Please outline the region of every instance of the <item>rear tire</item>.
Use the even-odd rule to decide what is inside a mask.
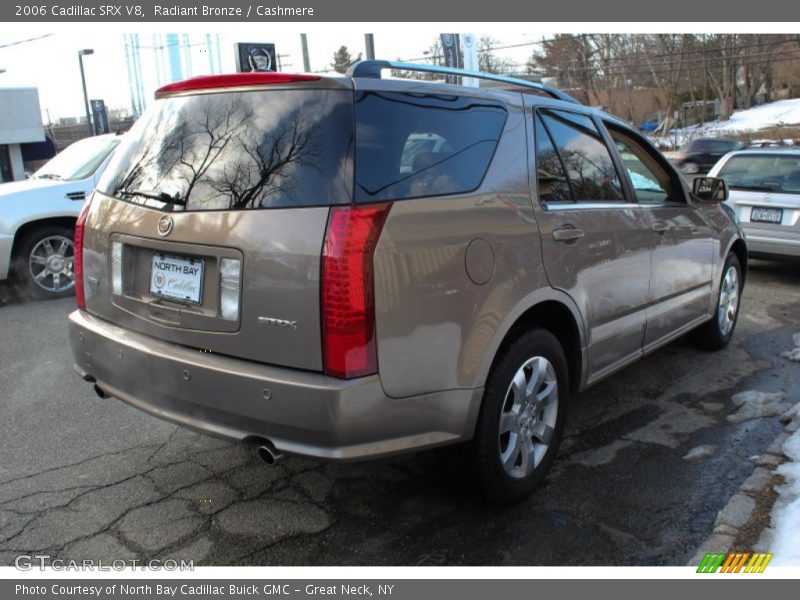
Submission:
[[[534,329],[523,334],[501,351],[488,377],[475,436],[467,447],[467,457],[473,467],[477,489],[484,500],[491,504],[500,506],[511,505],[530,495],[543,480],[556,455],[563,432],[569,393],[569,378],[566,358],[560,343],[549,331]]]
[[[14,283],[20,286],[26,296],[43,299],[68,297],[74,293],[74,230],[63,225],[52,224],[39,227],[25,234],[16,249],[12,266]]]
[[[723,269],[713,318],[692,332],[691,337],[694,344],[699,348],[711,351],[720,350],[727,346],[733,336],[738,318],[742,289],[742,272],[739,258],[732,252],[727,258]]]

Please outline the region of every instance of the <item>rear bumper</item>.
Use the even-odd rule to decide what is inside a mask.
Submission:
[[[121,328],[79,310],[69,316],[69,334],[77,372],[87,381],[95,381],[107,393],[150,414],[205,433],[238,440],[269,439],[281,452],[337,460],[355,460],[396,454],[468,439],[473,435],[483,389],[446,391],[400,399],[385,396],[378,375],[345,381],[314,373],[270,366],[199,351],[159,340]]]
[[[743,226],[746,236],[748,249],[749,253],[756,255],[783,256],[800,257],[800,232],[795,228],[786,228],[786,231],[777,228],[767,229],[755,228],[745,223]]]

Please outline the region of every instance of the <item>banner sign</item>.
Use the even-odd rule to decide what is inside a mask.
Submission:
[[[445,66],[453,68],[463,68],[460,49],[459,34],[442,33],[440,37],[442,45],[444,62]],[[461,78],[453,75],[446,75],[446,82],[452,84],[460,84]]]
[[[466,33],[460,35],[460,42],[463,59],[463,68],[472,71],[480,71],[477,45],[477,41],[474,34]],[[463,78],[463,85],[470,87],[479,87],[479,80],[475,78]]]
[[[110,133],[110,131],[107,110],[103,99],[92,99],[90,103],[92,114],[92,119],[95,135],[98,135]]]

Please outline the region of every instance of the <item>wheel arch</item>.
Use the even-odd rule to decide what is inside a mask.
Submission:
[[[587,373],[586,346],[583,319],[569,296],[555,290],[551,290],[546,295],[534,298],[532,302],[522,304],[514,314],[510,316],[496,338],[496,342],[488,354],[490,358],[482,371],[482,379],[484,383],[501,352],[525,331],[538,327],[548,331],[554,335],[562,345],[567,359],[570,381],[570,393],[573,397],[583,386]]]
[[[73,216],[57,216],[31,220],[24,223],[18,227],[14,234],[11,252],[9,270],[9,275],[13,274],[14,268],[14,260],[18,254],[23,240],[32,232],[40,228],[53,225],[74,228],[77,218]]]
[[[737,237],[730,246],[726,255],[731,252],[735,253],[740,263],[742,276],[742,283],[744,284],[747,276],[748,264],[748,252],[746,242],[741,237]]]

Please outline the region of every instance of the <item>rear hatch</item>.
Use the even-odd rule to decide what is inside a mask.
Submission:
[[[353,92],[346,80],[325,79],[252,88],[184,91],[158,100],[126,136],[98,185],[85,225],[83,259],[87,311],[125,328],[200,350],[290,367],[321,371],[322,351],[320,320],[320,262],[330,207],[353,202]]]

